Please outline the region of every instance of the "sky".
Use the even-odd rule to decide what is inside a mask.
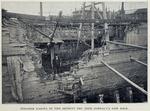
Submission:
[[[75,2],[71,1],[73,2],[56,2],[52,1],[54,2],[43,2],[43,14],[44,16],[48,16],[49,14],[52,15],[58,15],[59,11],[62,11],[63,13],[63,15],[71,15],[72,13],[75,9],[80,10],[81,7],[83,3],[79,1]],[[3,8],[9,11],[10,12],[21,13],[26,14],[39,15],[40,9],[40,3],[38,2],[25,2],[19,1],[21,2],[17,1],[18,2],[12,1],[14,2],[10,1],[5,1],[4,3],[4,0],[1,4],[2,8]],[[142,8],[147,8],[148,6],[147,7],[147,2],[126,2],[124,3],[125,7],[125,10],[135,9]],[[121,7],[121,2],[107,2],[105,3],[107,8],[107,9],[113,11],[113,10],[115,11],[120,9]],[[101,9],[101,5],[97,5],[96,7]],[[89,4],[91,3],[87,3],[85,4]]]

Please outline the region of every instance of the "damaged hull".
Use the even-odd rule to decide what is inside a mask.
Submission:
[[[26,103],[50,103],[73,102],[74,95],[76,96],[76,100],[83,98],[84,98],[86,94],[86,97],[99,94],[104,93],[108,91],[112,91],[120,88],[130,86],[127,82],[110,70],[100,62],[98,61],[96,65],[91,65],[89,60],[89,62],[84,65],[87,67],[81,66],[83,67],[79,66],[78,70],[77,68],[74,74],[69,74],[69,76],[63,77],[56,80],[50,81],[46,81],[42,82],[37,76],[36,78],[36,72],[34,77],[34,74],[28,74],[29,77],[25,80],[25,78],[22,83],[23,102]],[[126,77],[132,81],[139,85],[147,82],[147,67],[135,62],[131,62],[130,60],[130,56],[134,57],[144,62],[148,61],[147,60],[147,55],[145,50],[130,49],[129,51],[123,50],[117,51],[119,50],[110,52],[110,54],[101,58],[98,55],[95,60],[99,60],[97,58],[103,59],[104,60],[110,65],[121,73]],[[80,79],[81,77],[83,81],[83,85],[79,84],[74,88],[73,87],[73,86],[75,82],[79,83]],[[67,87],[71,87],[70,89]],[[93,59],[92,62],[94,61]],[[68,85],[65,84],[70,84]]]

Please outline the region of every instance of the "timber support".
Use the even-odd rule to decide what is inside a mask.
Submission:
[[[7,60],[8,68],[8,72],[11,78],[11,90],[13,98],[18,101],[21,102],[23,101],[22,88],[22,82],[21,71],[21,67],[20,69],[21,65],[19,59],[19,57],[8,57]]]
[[[141,102],[145,102],[147,99],[147,98],[144,94],[140,92],[139,96],[140,94],[140,100]],[[144,84],[140,84],[140,88],[141,86],[144,90]]]
[[[119,91],[117,90],[115,91],[114,92],[114,102],[119,103],[120,103],[120,98]]]
[[[87,99],[85,98],[83,98],[83,103],[87,103]]]
[[[147,50],[147,47],[139,46],[140,45],[128,44],[119,42],[109,41],[105,41],[108,43],[119,45],[130,47],[132,47],[142,49]]]
[[[122,74],[115,69],[113,68],[105,62],[102,60],[101,61],[102,63],[112,71],[123,79],[130,84],[140,91],[146,95],[148,94],[147,91],[146,91],[142,88],[130,80]]]
[[[147,67],[147,64],[143,62],[138,60],[138,59],[131,57],[130,56],[130,60],[133,61],[134,61]]]
[[[127,101],[131,103],[133,102],[133,92],[131,87],[127,87],[126,89],[127,93],[126,92]]]
[[[99,94],[98,97],[99,98],[98,101],[100,103],[104,103],[103,99],[104,95],[105,94]]]

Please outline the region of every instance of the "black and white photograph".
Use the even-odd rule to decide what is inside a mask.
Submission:
[[[148,26],[147,22],[148,14],[148,2],[126,2],[118,1],[114,2],[108,1],[107,2],[101,1],[43,1],[2,1],[1,4],[1,25],[2,67],[2,104],[41,104],[45,103],[50,104],[69,104],[67,103],[76,104],[86,104],[91,103],[100,104],[113,103],[111,104],[134,103],[148,103],[148,76],[147,71],[148,63],[147,59],[148,41]]]

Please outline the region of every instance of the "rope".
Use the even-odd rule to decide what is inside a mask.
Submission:
[[[146,95],[148,95],[148,92],[146,91],[142,88],[130,80],[122,74],[110,66],[105,62],[102,60],[100,61],[111,70],[114,72],[116,73],[114,74],[116,74],[126,81],[127,82],[133,86],[140,91]]]

